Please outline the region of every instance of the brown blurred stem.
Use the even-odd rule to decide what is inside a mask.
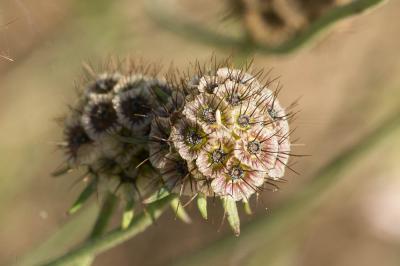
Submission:
[[[386,0],[357,0],[343,6],[337,7],[332,10],[309,26],[305,31],[280,45],[276,46],[267,46],[251,40],[247,34],[240,38],[233,37],[216,32],[201,25],[192,22],[186,19],[182,19],[181,15],[176,14],[168,8],[164,1],[156,0],[151,0],[147,6],[147,12],[151,19],[163,28],[179,34],[189,39],[192,39],[206,44],[225,49],[232,49],[238,51],[242,50],[262,53],[267,54],[286,54],[294,51],[301,47],[313,39],[317,35],[336,22],[347,17],[359,14]]]

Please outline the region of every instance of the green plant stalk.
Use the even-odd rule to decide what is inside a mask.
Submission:
[[[254,52],[258,52],[266,54],[286,54],[295,51],[310,41],[320,33],[339,20],[358,14],[386,1],[384,0],[363,0],[353,1],[346,5],[335,8],[327,14],[316,21],[305,31],[282,44],[277,46],[267,46],[250,40],[248,34],[240,38],[224,35],[213,31],[207,28],[184,19],[179,19],[180,16],[175,15],[169,11],[165,3],[162,3],[158,0],[151,0],[147,6],[147,12],[150,18],[162,27],[172,32],[174,32],[191,39],[210,45],[225,49],[230,48],[239,51]]]
[[[334,182],[339,180],[342,173],[353,165],[382,141],[393,131],[400,128],[400,112],[396,112],[395,115],[388,119],[358,143],[339,155],[319,171],[312,180],[305,188],[300,190],[285,202],[276,208],[272,214],[258,219],[244,227],[239,242],[236,237],[231,236],[225,237],[213,243],[207,245],[207,247],[187,256],[183,257],[172,265],[206,265],[210,266],[217,265],[221,265],[229,258],[237,254],[241,254],[239,259],[236,255],[238,265],[249,265],[246,261],[254,257],[257,250],[263,250],[260,252],[266,252],[265,250],[273,239],[281,234],[283,229],[294,225],[299,222],[301,217],[309,217],[310,212],[321,203],[317,200],[327,190],[332,186]]]
[[[91,233],[89,237],[89,239],[93,239],[98,237],[102,235],[106,230],[109,222],[114,212],[118,202],[118,198],[114,195],[110,193],[109,192],[105,199],[103,204]]]
[[[118,202],[118,198],[114,195],[110,193],[108,193],[105,199],[101,209],[99,213],[93,228],[92,231],[89,236],[88,240],[95,239],[103,235],[106,230],[109,223],[114,212]],[[95,258],[95,256],[90,255],[88,256],[83,258],[79,260],[80,266],[90,266],[93,262]]]
[[[17,262],[14,264],[10,262],[7,265],[19,266],[36,265],[50,258],[63,254],[62,250],[65,249],[59,247],[67,247],[77,240],[77,235],[81,235],[87,233],[93,227],[92,220],[97,216],[99,211],[93,202],[87,206],[86,206],[85,210],[76,214],[75,214],[73,218],[68,220],[64,225],[53,233],[46,241],[41,244],[37,245],[32,251],[23,256],[19,257]]]
[[[121,243],[142,232],[153,223],[153,221],[160,217],[163,212],[165,206],[169,204],[176,196],[174,195],[169,195],[169,196],[148,205],[146,211],[135,217],[129,227],[125,229],[119,228],[97,238],[88,240],[79,247],[58,258],[53,261],[41,265],[44,266],[61,266],[72,265],[76,262],[89,256],[94,256],[115,246]]]

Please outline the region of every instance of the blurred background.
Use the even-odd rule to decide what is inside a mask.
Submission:
[[[61,130],[54,121],[75,98],[74,84],[82,70],[82,62],[89,61],[96,63],[110,55],[141,57],[150,61],[170,63],[182,68],[197,59],[207,61],[213,52],[219,57],[242,52],[235,49],[219,49],[164,30],[151,20],[145,10],[149,5],[147,1],[1,0],[0,6],[0,265],[12,265],[19,262],[23,255],[39,247],[43,258],[56,254],[61,254],[88,233],[99,204],[95,201],[78,215],[77,221],[63,238],[40,246],[70,220],[65,212],[83,187],[73,174],[59,178],[51,178],[50,173],[63,161],[63,155],[55,147],[55,142],[61,139]],[[332,158],[360,139],[373,129],[400,105],[400,19],[400,2],[393,0],[369,12],[338,23],[313,44],[288,55],[253,54],[255,68],[273,69],[271,75],[280,76],[284,87],[280,96],[281,102],[287,106],[299,97],[300,114],[292,126],[297,128],[295,135],[304,146],[296,147],[296,153],[313,155],[297,159],[294,167],[300,176],[288,171],[287,178],[290,182],[283,184],[278,192],[266,192],[258,203],[254,216],[242,215],[243,228],[258,219],[267,221],[278,205],[293,193],[307,186],[314,173]],[[331,189],[315,200],[322,202],[312,213],[282,231],[260,250],[248,251],[243,243],[243,254],[231,254],[214,265],[341,265],[400,265],[400,132],[396,131],[379,146],[344,173]],[[171,265],[178,259],[203,248],[226,235],[232,235],[227,225],[221,225],[223,211],[219,204],[210,202],[209,222],[202,219],[194,205],[187,208],[194,221],[190,226],[176,220],[172,211],[168,212],[144,233],[99,256],[93,265]],[[225,30],[240,19],[225,20],[227,2],[186,0],[173,2],[182,14],[201,24],[214,25],[217,32],[230,32],[234,35],[237,28]],[[234,238],[240,248],[241,241],[258,241],[245,237]],[[258,260],[257,251],[269,255]],[[267,237],[260,230],[259,239]]]

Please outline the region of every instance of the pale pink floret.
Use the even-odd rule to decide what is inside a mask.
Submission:
[[[275,94],[271,92],[272,93],[268,93],[263,96],[258,98],[256,104],[259,106],[260,112],[264,113],[264,114],[269,116],[275,126],[277,130],[275,130],[281,134],[279,135],[285,135],[289,133],[288,115],[287,115],[285,110],[281,105],[277,99]]]
[[[216,194],[222,197],[226,196],[230,196],[236,201],[242,200],[247,201],[251,195],[255,193],[263,185],[264,181],[263,173],[252,169],[245,165],[241,163],[235,158],[231,158],[227,163],[225,172],[219,177],[214,179],[211,183],[213,189]]]
[[[243,163],[248,165],[252,168],[263,172],[263,173],[267,173],[269,169],[273,168],[276,163],[276,161],[278,154],[278,138],[275,133],[271,128],[259,126],[250,130],[245,134],[242,135],[241,139],[236,142],[235,151],[235,156]]]
[[[205,93],[212,94],[216,93],[218,89],[218,86],[224,82],[224,79],[220,77],[216,76],[204,76],[200,78],[198,87],[197,87],[199,92],[201,93]]]
[[[287,135],[279,138],[278,144],[279,142],[277,157],[274,166],[269,170],[268,175],[269,176],[274,179],[278,179],[284,176],[285,172],[285,169],[288,163],[290,152],[290,145],[289,136]]]
[[[250,102],[256,95],[258,91],[258,88],[253,87],[252,85],[240,83],[229,80],[228,80],[224,83],[219,85],[218,90],[217,88],[216,94],[223,99],[231,106],[239,106],[246,103]]]
[[[232,155],[234,147],[234,141],[233,137],[226,133],[226,132],[222,130],[217,133],[211,134],[208,143],[200,152],[196,161],[197,166],[199,171],[204,175],[210,178],[215,178],[221,175],[224,171],[224,167],[230,156]]]
[[[236,106],[232,111],[233,126],[232,129],[237,135],[241,136],[251,129],[257,127],[263,126],[271,128],[273,126],[272,121],[269,116],[260,111],[256,106],[249,102],[240,106]]]
[[[207,133],[215,130],[225,126],[229,126],[232,122],[231,111],[227,104],[224,100],[220,98],[215,95],[200,94],[195,96],[193,101],[187,102],[182,113],[190,120],[195,121],[200,124]]]
[[[237,82],[244,84],[251,85],[256,87],[260,87],[260,85],[256,78],[252,75],[248,73],[247,74],[244,70],[236,69],[225,68],[221,68],[217,70],[217,76],[222,78],[224,79],[228,79],[232,81]]]
[[[180,119],[173,125],[171,133],[170,138],[174,145],[176,149],[182,158],[190,161],[196,159],[201,149],[207,142],[207,137],[200,125],[194,122],[187,119]]]

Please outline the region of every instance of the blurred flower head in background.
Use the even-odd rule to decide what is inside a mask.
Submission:
[[[231,15],[239,17],[242,21],[251,38],[262,44],[272,46],[277,46],[307,30],[310,25],[317,20],[336,7],[350,3],[353,0],[265,0],[228,0],[228,6],[231,10]]]

